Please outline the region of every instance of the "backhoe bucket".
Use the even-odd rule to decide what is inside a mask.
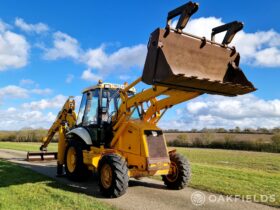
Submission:
[[[151,34],[148,46],[148,51],[142,76],[142,81],[150,85],[159,85],[182,90],[222,95],[233,96],[245,94],[256,90],[254,86],[249,82],[239,66],[240,55],[236,51],[234,47],[227,47],[232,40],[235,34],[243,28],[243,23],[235,21],[212,29],[212,36],[211,41],[200,37],[185,33],[182,31],[186,25],[190,17],[198,8],[198,4],[190,2],[168,13],[166,29],[157,29]],[[225,31],[227,32],[221,44],[214,41],[215,35]],[[181,15],[177,25],[175,29],[170,29],[171,19],[178,15]]]
[[[39,152],[29,152],[28,151],[26,160],[29,161],[38,161],[49,160],[53,160],[57,159],[57,152],[48,152],[43,151]]]

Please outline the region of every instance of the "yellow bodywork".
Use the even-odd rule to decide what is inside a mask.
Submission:
[[[130,85],[125,87],[121,92],[120,96],[122,100],[118,116],[114,116],[115,124],[113,128],[114,132],[114,136],[112,140],[110,149],[91,147],[90,151],[83,151],[84,162],[89,168],[93,170],[98,168],[98,164],[103,155],[110,153],[116,153],[124,158],[127,162],[130,177],[136,177],[158,175],[164,175],[168,174],[170,167],[170,162],[166,144],[164,138],[165,153],[166,153],[165,157],[155,158],[150,158],[149,149],[146,136],[144,133],[145,130],[161,131],[161,129],[156,126],[156,124],[163,114],[162,110],[170,108],[174,105],[191,99],[201,95],[201,93],[195,92],[189,92],[176,90],[171,90],[165,87],[155,86],[131,97],[128,98],[127,91],[132,89],[137,83],[141,81],[141,77]],[[147,101],[151,101],[151,105],[147,110],[143,119],[132,120],[130,117],[135,106],[138,106]],[[165,95],[166,97],[160,100],[155,97]],[[105,88],[104,84],[98,88],[101,88]],[[97,86],[95,86],[90,89],[97,88]],[[84,90],[88,91],[89,89]]]
[[[149,156],[149,149],[148,149],[146,136],[143,134],[145,130],[161,130],[156,126],[140,120],[132,120],[125,123],[125,128],[119,138],[115,145],[110,149],[91,147],[90,151],[83,150],[84,164],[88,165],[89,169],[94,170],[98,168],[98,164],[103,155],[110,153],[115,153],[121,156],[126,160],[129,167],[129,177],[136,177],[158,175],[168,174],[170,162],[168,157],[168,153],[166,149],[166,158],[160,158],[155,162],[148,164]]]
[[[165,140],[163,138],[162,157],[151,157],[151,149],[148,145],[147,135],[145,135],[145,131],[156,131],[161,132],[161,129],[157,127],[157,123],[167,109],[175,105],[199,96],[202,93],[196,92],[189,92],[171,89],[160,86],[154,86],[151,88],[143,91],[132,96],[128,96],[128,92],[136,93],[134,86],[142,80],[139,77],[136,81],[129,85],[118,85],[107,83],[99,83],[98,85],[87,88],[82,92],[85,92],[99,88],[100,89],[106,88],[115,89],[120,89],[121,104],[117,115],[113,116],[113,137],[110,148],[98,147],[91,146],[89,150],[83,150],[83,162],[87,165],[89,170],[97,170],[100,159],[107,154],[114,153],[123,157],[127,163],[130,177],[137,177],[157,175],[165,175],[169,173],[170,169],[170,161]],[[59,113],[57,118],[50,129],[47,136],[43,140],[45,148],[57,131],[59,135],[58,150],[58,165],[65,164],[65,161],[70,161],[69,157],[65,157],[65,150],[67,146],[66,134],[68,129],[74,127],[77,119],[75,111],[75,101],[71,98],[69,98]],[[131,119],[132,112],[135,110],[136,106],[142,106],[146,101],[150,103],[141,119]],[[157,96],[165,96],[161,99],[157,100]]]

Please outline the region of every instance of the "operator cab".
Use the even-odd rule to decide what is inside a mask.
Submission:
[[[98,146],[103,145],[107,147],[111,141],[113,137],[112,128],[112,116],[117,113],[121,101],[120,99],[119,90],[124,88],[124,85],[113,84],[107,83],[102,83],[100,80],[97,85],[86,88],[83,92],[83,94],[78,115],[76,126],[85,128],[89,133],[91,137],[94,146]],[[128,93],[133,94],[136,92],[135,88]]]

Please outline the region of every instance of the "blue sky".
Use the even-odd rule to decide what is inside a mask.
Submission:
[[[0,130],[6,129],[11,130],[29,126],[34,127],[48,127],[54,119],[65,98],[70,95],[78,96],[83,88],[95,84],[97,79],[101,78],[105,81],[122,84],[125,80],[129,82],[141,75],[149,34],[157,27],[164,27],[166,16],[168,11],[186,2],[184,1],[91,1],[87,0],[75,1],[20,1],[10,0],[1,3],[0,14],[0,113],[4,118],[0,124]],[[280,73],[280,32],[279,15],[280,1],[264,1],[235,1],[231,3],[201,0],[199,10],[193,17],[187,28],[188,32],[208,36],[210,27],[235,20],[239,20],[245,23],[245,28],[235,40],[236,45],[241,54],[241,66],[247,76],[259,90],[254,93],[243,97],[229,98],[210,96],[203,96],[189,102],[173,107],[162,120],[160,125],[165,128],[189,129],[207,127],[274,127],[280,124],[280,87],[279,83]]]

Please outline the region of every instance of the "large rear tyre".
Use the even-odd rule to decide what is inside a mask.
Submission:
[[[82,152],[85,147],[81,142],[73,140],[70,140],[66,148],[65,157],[65,169],[66,175],[70,180],[75,181],[85,181],[91,174],[91,172],[83,162],[83,154]]]
[[[162,179],[164,183],[169,189],[173,189],[178,190],[183,189],[188,183],[190,179],[191,175],[190,166],[186,158],[183,156],[179,154],[175,153],[171,153],[170,155],[170,159],[171,163],[169,173],[168,175],[164,175],[163,174]]]
[[[115,154],[110,154],[103,156],[99,163],[98,170],[98,175],[100,191],[103,196],[111,198],[115,198],[120,196],[123,195],[128,187],[128,181],[129,181],[127,164],[125,160],[120,156]]]

